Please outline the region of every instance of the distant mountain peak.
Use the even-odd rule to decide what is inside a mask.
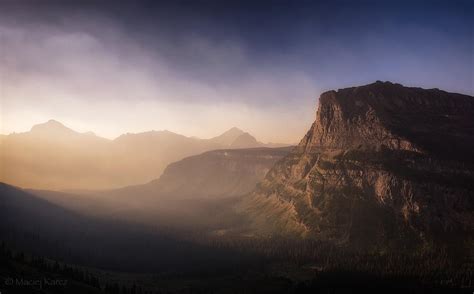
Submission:
[[[236,127],[233,127],[231,128],[226,132],[244,132],[242,130]]]
[[[237,138],[245,133],[245,132],[240,129],[236,127],[232,127],[232,128],[228,130],[220,135],[211,139],[213,141],[221,145],[228,146],[230,146]]]
[[[39,126],[58,127],[60,127],[67,128],[62,123],[56,120],[52,119],[51,119],[47,121],[47,122],[33,126],[33,128]]]
[[[232,135],[239,136],[245,133],[244,131],[236,127],[233,127],[231,128],[219,136],[228,135]]]
[[[262,144],[257,141],[256,138],[249,134],[249,133],[246,132],[242,134],[235,139],[230,146],[232,148],[245,148],[258,147]]]
[[[51,119],[46,122],[41,124],[34,125],[31,129],[31,132],[38,133],[49,133],[53,134],[66,133],[77,133],[60,122],[52,119]]]

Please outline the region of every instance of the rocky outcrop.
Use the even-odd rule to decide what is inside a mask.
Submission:
[[[474,223],[474,97],[449,93],[435,89],[409,88],[387,82],[377,82],[369,85],[327,92],[321,95],[315,122],[297,147],[268,173],[265,179],[238,207],[239,211],[250,217],[257,232],[268,234],[282,233],[308,236],[340,243],[365,246],[370,245],[426,242],[442,240],[455,242],[473,234]]]

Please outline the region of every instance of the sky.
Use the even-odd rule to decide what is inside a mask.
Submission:
[[[114,138],[123,133],[164,129],[185,135],[209,138],[235,126],[247,131],[263,142],[297,143],[314,120],[319,95],[324,91],[388,80],[410,86],[433,88],[474,95],[474,45],[474,1],[175,1],[16,1],[0,0],[0,134],[28,131],[32,125],[55,119],[78,131],[92,131],[103,137]]]

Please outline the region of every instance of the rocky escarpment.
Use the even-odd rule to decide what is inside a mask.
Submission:
[[[321,95],[315,122],[297,147],[268,173],[265,179],[237,208],[251,218],[254,231],[267,234],[283,233],[310,236],[325,240],[355,245],[370,245],[436,241],[441,240],[455,243],[473,234],[474,225],[474,97],[449,93],[435,89],[408,88],[398,84],[378,82],[369,85],[327,92]]]

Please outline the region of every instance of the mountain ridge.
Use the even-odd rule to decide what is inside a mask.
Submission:
[[[33,126],[29,132],[11,134],[0,137],[2,169],[0,171],[0,181],[26,188],[32,188],[52,190],[110,189],[146,183],[159,177],[168,164],[186,157],[212,150],[235,148],[263,147],[267,145],[257,141],[254,137],[239,129],[233,128],[219,136],[209,139],[201,139],[174,133],[166,130],[124,134],[113,140],[106,139],[89,132],[83,133],[77,132],[55,120],[50,120],[44,123]],[[232,144],[242,136],[248,136],[250,140],[240,142],[237,147]]]
[[[19,135],[24,135],[30,133],[49,133],[57,131],[68,133],[88,135],[93,135],[104,140],[115,141],[119,141],[126,137],[133,136],[160,135],[172,135],[191,139],[213,141],[224,146],[231,146],[238,137],[242,135],[248,135],[254,138],[250,133],[244,131],[237,127],[232,127],[217,136],[209,138],[202,138],[194,136],[188,136],[164,129],[165,130],[152,130],[140,132],[128,132],[121,134],[114,138],[110,139],[96,135],[93,131],[88,131],[80,132],[68,127],[63,123],[55,119],[50,119],[43,123],[38,123],[32,126],[29,131],[23,132],[14,132],[7,134],[0,134],[0,136],[5,137]],[[267,143],[273,145],[280,145],[289,146],[292,144],[282,143],[273,143]],[[262,148],[266,143],[257,142],[262,145]]]

